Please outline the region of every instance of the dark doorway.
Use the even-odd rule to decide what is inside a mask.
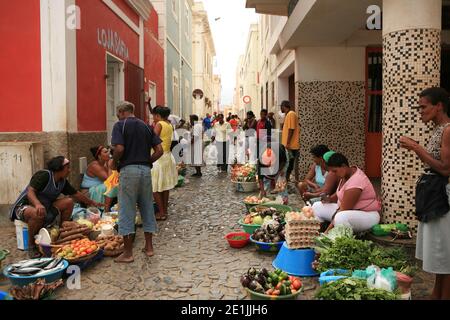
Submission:
[[[132,102],[135,106],[135,116],[139,118],[144,121],[147,121],[146,117],[147,113],[145,108],[145,104],[144,75],[144,70],[138,66],[130,62],[127,62],[126,89],[126,97],[127,101]]]
[[[289,78],[289,101],[294,105],[296,105],[295,100],[295,74],[292,74]]]

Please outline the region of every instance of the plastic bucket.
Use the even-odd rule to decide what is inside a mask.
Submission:
[[[238,223],[242,226],[243,230],[247,233],[251,235],[255,232],[255,230],[261,227],[261,225],[259,225],[247,224],[243,223],[243,219],[240,219]]]
[[[285,241],[282,247],[276,258],[273,262],[273,267],[281,270],[291,275],[295,276],[310,277],[319,275],[312,269],[312,264],[315,259],[315,251],[312,249],[298,249],[294,250],[288,248]]]

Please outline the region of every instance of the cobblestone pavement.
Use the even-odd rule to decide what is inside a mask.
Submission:
[[[245,207],[242,202],[243,198],[250,194],[236,193],[226,174],[217,172],[214,167],[206,167],[202,178],[189,177],[186,185],[173,191],[170,196],[169,219],[158,223],[159,230],[154,239],[155,257],[147,258],[141,251],[144,244],[142,229],[138,229],[135,245],[135,262],[129,265],[117,264],[110,258],[105,258],[82,272],[81,279],[81,290],[60,289],[57,293],[57,299],[81,299],[85,300],[116,299],[125,300],[148,299],[237,300],[248,298],[239,281],[240,276],[250,267],[271,268],[275,254],[260,253],[251,245],[241,249],[230,248],[224,237],[227,233],[241,230],[237,222],[245,213]],[[0,247],[11,250],[11,256],[4,261],[3,265],[26,258],[25,252],[17,251],[14,226],[10,224],[0,226]],[[415,278],[413,286],[413,298],[422,299],[431,293],[433,277],[421,271]],[[318,285],[317,278],[303,278],[305,293],[299,298],[305,300],[312,299]],[[290,205],[297,208],[302,207],[296,195],[290,194]]]

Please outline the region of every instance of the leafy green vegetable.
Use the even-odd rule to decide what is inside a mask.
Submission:
[[[347,238],[354,238],[352,228],[347,226],[341,225],[337,225],[327,234],[322,233],[320,236],[315,238],[315,241],[316,245],[315,250],[320,253],[323,253],[329,249],[334,243],[336,239],[344,237]]]
[[[359,269],[363,270],[371,265],[375,265],[381,268],[387,268],[391,267],[396,271],[401,272],[409,276],[413,276],[417,271],[417,266],[412,266],[409,261],[407,252],[402,247],[387,248],[376,246],[370,241],[357,240],[352,237],[338,237],[333,241],[328,237],[318,237],[316,240],[317,247],[315,248],[320,254],[318,271],[321,272],[331,269],[342,269],[355,270]]]
[[[364,269],[370,265],[370,258],[372,242],[368,241],[363,241],[352,238],[341,237],[336,239],[333,245],[326,251],[322,253],[319,259],[319,266],[318,271],[323,272],[330,269],[346,269],[350,270],[359,269]]]
[[[372,249],[370,260],[370,264],[375,265],[381,268],[387,268],[392,267],[396,271],[403,273],[409,276],[413,276],[417,272],[418,268],[410,263],[407,253],[403,247],[398,247],[386,248],[378,246],[374,246],[373,251]]]
[[[347,278],[324,284],[315,295],[315,299],[328,300],[396,300],[398,295],[385,290],[372,288],[368,288],[366,280],[350,278]]]

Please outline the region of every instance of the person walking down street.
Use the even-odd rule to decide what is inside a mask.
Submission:
[[[291,110],[293,109],[291,103],[288,101],[283,101],[281,104],[281,109],[285,117],[282,133],[282,144],[288,152],[289,160],[288,159],[289,165],[286,174],[286,178],[289,183],[291,173],[298,161],[300,153],[300,129],[298,117],[295,111]],[[295,181],[298,182],[298,171],[296,168],[295,173]]]
[[[274,113],[272,112],[271,112],[268,114],[268,118],[271,123],[271,125],[272,129],[276,129],[276,121],[274,117]]]
[[[253,111],[248,111],[246,115],[247,115],[246,119],[244,121],[243,130],[248,132],[246,132],[245,137],[246,135],[245,142],[245,156],[250,160],[256,160],[257,156],[253,155],[252,157],[251,153],[252,149],[255,154],[257,151],[257,149],[255,145],[256,141],[257,120]]]
[[[211,116],[208,112],[203,120],[203,127],[205,132],[209,130],[210,128],[211,130],[212,123]]]
[[[113,164],[120,171],[119,190],[119,200],[120,204],[119,213],[119,234],[124,237],[124,252],[114,261],[120,263],[130,263],[134,261],[133,254],[133,242],[135,231],[136,205],[138,205],[142,219],[145,238],[145,246],[144,251],[147,256],[153,256],[154,252],[153,247],[152,236],[157,230],[153,203],[151,167],[163,154],[163,149],[161,144],[161,140],[146,123],[134,116],[134,105],[129,102],[123,102],[117,108],[117,116],[119,120],[113,127],[112,138],[112,145],[114,145]],[[152,148],[154,152],[151,154]]]
[[[159,212],[156,216],[156,220],[167,220],[169,195],[170,190],[174,189],[178,182],[178,172],[177,172],[175,159],[171,151],[171,147],[174,130],[172,125],[168,120],[170,113],[170,109],[162,106],[156,106],[153,111],[153,115],[155,123],[154,133],[162,139],[163,156],[154,163],[151,171],[152,179],[152,184],[155,200],[159,208]]]
[[[263,184],[264,184],[261,173],[261,154],[266,148],[271,139],[271,135],[272,125],[270,121],[267,116],[269,112],[265,109],[262,109],[260,113],[260,120],[257,121],[257,160],[258,158],[257,172],[259,179],[260,189],[263,188]]]
[[[228,167],[227,161],[228,157],[228,151],[229,149],[227,143],[227,138],[232,129],[230,123],[224,121],[224,117],[223,114],[218,114],[218,122],[215,124],[213,132],[212,141],[216,143],[218,152],[218,159],[217,166],[220,172],[226,172]]]
[[[202,177],[201,167],[203,166],[203,127],[201,121],[200,123],[197,115],[190,115],[191,133],[190,154],[191,158],[190,161],[192,168],[193,166],[197,172],[191,176],[195,177]]]
[[[431,298],[435,300],[450,300],[450,218],[447,202],[450,206],[450,186],[448,179],[450,172],[450,119],[448,115],[450,102],[449,93],[444,89],[435,87],[424,90],[420,95],[419,110],[422,122],[426,123],[433,122],[434,130],[426,148],[419,145],[416,141],[404,136],[400,138],[400,146],[415,153],[424,164],[425,173],[419,181],[417,190],[428,191],[428,193],[416,194],[416,210],[419,220],[416,244],[416,258],[423,261],[423,270],[429,273],[435,274],[435,283]]]
[[[74,189],[67,179],[70,173],[70,161],[63,156],[59,156],[50,160],[47,164],[47,170],[42,170],[35,173],[32,177],[28,186],[22,192],[11,208],[9,215],[11,221],[20,220],[28,224],[28,253],[30,258],[38,258],[41,254],[35,245],[34,238],[41,228],[46,227],[53,224],[58,216],[60,216],[60,227],[64,221],[69,221],[73,212],[74,202],[71,198],[66,198],[58,199],[61,194],[72,197],[87,206],[100,207],[105,206],[88,198],[83,194]]]

